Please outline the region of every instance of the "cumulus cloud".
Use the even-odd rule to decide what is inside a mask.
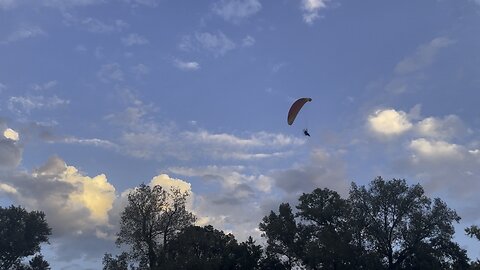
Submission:
[[[422,158],[430,159],[463,159],[463,150],[461,146],[443,141],[434,141],[423,138],[412,140],[409,146],[416,154]]]
[[[132,33],[127,36],[122,38],[121,40],[123,44],[123,45],[128,46],[140,45],[144,45],[149,43],[148,39],[140,35],[135,33]]]
[[[459,117],[455,115],[448,115],[443,118],[429,117],[424,119],[420,121],[416,124],[416,129],[420,136],[432,138],[443,139],[451,139],[457,137],[461,137],[471,132],[465,125]]]
[[[41,96],[30,95],[26,96],[14,96],[9,98],[8,103],[8,109],[13,112],[18,113],[29,113],[33,110],[44,109],[53,109],[62,106],[68,105],[71,102],[68,100],[62,99],[54,95],[50,97]]]
[[[192,71],[200,69],[200,64],[197,62],[187,62],[177,59],[175,59],[174,62],[174,66],[181,70],[188,71]]]
[[[255,231],[264,212],[260,206],[262,199],[268,197],[272,187],[273,179],[268,176],[260,174],[248,174],[248,168],[241,166],[212,166],[192,168],[184,167],[174,167],[168,169],[173,173],[187,177],[192,177],[199,178],[202,182],[202,186],[208,188],[209,192],[202,194],[195,195],[195,205],[194,210],[198,218],[197,225],[205,225],[210,224],[216,227],[229,232],[234,232],[237,239],[245,240],[250,235],[259,237],[259,233]]]
[[[19,134],[14,130],[10,128],[6,128],[6,124],[0,123],[0,128],[3,129],[3,138],[0,138],[0,169],[11,169],[15,168],[19,165],[22,158],[22,154],[23,150],[22,146],[19,144]]]
[[[260,11],[262,7],[261,3],[257,0],[221,0],[213,5],[213,11],[218,15],[225,19],[227,21],[238,23],[238,22],[255,14]]]
[[[33,37],[43,36],[47,34],[40,27],[36,26],[23,26],[18,29],[9,35],[5,40],[0,43],[5,44],[6,44],[26,39],[35,38]]]
[[[16,141],[20,140],[19,139],[19,133],[14,130],[10,128],[7,128],[3,133],[4,137],[11,140]]]
[[[115,188],[107,180],[106,176],[102,174],[94,177],[89,177],[84,175],[72,166],[68,166],[64,161],[57,157],[52,157],[44,165],[30,173],[17,173],[0,180],[4,184],[9,185],[17,191],[13,196],[14,200],[30,209],[39,209],[45,212],[56,237],[75,232],[97,228],[96,226],[108,226],[108,212],[112,207],[113,202],[115,198]]]
[[[393,136],[400,135],[411,129],[413,125],[409,120],[407,114],[402,111],[397,111],[393,109],[385,109],[383,110],[377,110],[376,112],[369,116],[367,121],[370,129],[374,134],[382,136]]]
[[[320,17],[319,14],[320,10],[324,9],[327,7],[327,3],[331,0],[302,0],[301,4],[301,8],[304,12],[303,17],[304,21],[308,24],[311,24]]]

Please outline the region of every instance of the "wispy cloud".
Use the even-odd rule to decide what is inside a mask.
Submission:
[[[124,74],[118,63],[109,63],[111,64],[107,64],[103,65],[97,73],[98,78],[103,82],[107,83],[108,82],[123,81],[124,79]]]
[[[36,91],[40,91],[47,90],[53,88],[58,85],[58,81],[54,80],[41,84],[33,84],[31,87],[32,89]]]
[[[119,149],[118,145],[107,140],[101,139],[96,138],[84,139],[73,137],[68,137],[58,140],[56,140],[56,142],[60,142],[70,144],[91,145],[90,146],[100,147],[110,149]]]
[[[7,10],[11,9],[15,7],[18,1],[14,0],[0,0],[0,9]]]
[[[444,37],[438,37],[426,44],[422,45],[418,47],[413,55],[405,58],[397,64],[394,70],[395,74],[399,75],[403,75],[418,71],[427,67],[431,66],[440,50],[444,48],[448,47],[455,43],[455,41],[451,39]]]
[[[327,7],[327,3],[331,0],[302,0],[301,4],[301,8],[304,12],[303,16],[303,20],[308,24],[313,24],[315,20],[319,19],[320,18],[319,14],[320,10],[324,9]]]
[[[144,37],[140,35],[135,33],[132,33],[127,36],[122,38],[121,40],[122,42],[125,46],[144,45],[149,43],[149,41]]]
[[[418,47],[412,55],[406,57],[397,64],[394,69],[393,78],[386,84],[385,88],[389,93],[400,94],[408,91],[415,87],[416,82],[418,82],[418,73],[424,71],[430,67],[431,67],[441,50],[451,46],[457,42],[447,37],[437,37],[429,42]]]
[[[141,63],[131,67],[130,69],[131,71],[137,79],[139,79],[148,74],[149,74],[150,70],[150,68],[144,64]]]
[[[27,39],[33,38],[39,36],[43,36],[47,34],[40,27],[36,26],[23,26],[18,29],[9,35],[5,40],[0,43],[2,44],[6,44],[22,40]]]
[[[190,61],[192,62],[187,62],[177,59],[175,59],[173,63],[174,63],[174,66],[181,70],[188,71],[192,71],[200,69],[200,65],[198,62]]]
[[[159,4],[160,0],[123,0],[124,2],[129,4],[133,6],[133,7],[142,6],[153,7],[157,7]]]
[[[76,26],[83,30],[93,33],[104,34],[106,33],[121,32],[128,27],[128,24],[122,20],[119,19],[110,21],[111,22],[105,22],[96,18],[89,17],[83,18],[79,18],[79,17],[67,12],[62,12],[63,19],[65,24],[70,26],[71,25]]]
[[[252,36],[249,35],[245,37],[242,41],[242,46],[245,47],[250,47],[254,45],[256,41]]]
[[[61,106],[67,105],[71,102],[68,100],[62,99],[56,96],[47,97],[43,96],[27,95],[29,96],[14,96],[9,98],[8,103],[8,107],[10,111],[17,113],[29,113],[33,110],[42,109],[52,109]]]
[[[260,11],[262,7],[261,3],[257,0],[221,0],[213,5],[213,11],[218,15],[225,19],[227,21],[238,23],[238,22],[255,14]]]
[[[206,32],[200,33],[196,33],[195,36],[196,39],[202,47],[212,53],[216,56],[221,56],[227,53],[227,52],[236,48],[236,44],[232,41],[222,32],[218,31],[217,33],[212,33]]]

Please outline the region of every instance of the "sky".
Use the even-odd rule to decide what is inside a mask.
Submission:
[[[44,212],[53,231],[49,244],[41,248],[53,269],[100,269],[104,252],[118,253],[114,243],[121,211],[126,203],[126,194],[141,183],[179,188],[192,193],[187,206],[198,218],[197,225],[212,224],[215,228],[233,233],[241,242],[251,235],[261,243],[258,222],[283,201],[296,205],[297,197],[318,187],[334,189],[345,197],[352,182],[365,186],[376,177],[405,179],[410,184],[420,183],[431,198],[440,197],[462,217],[455,238],[473,259],[480,257],[479,243],[466,237],[464,227],[480,223],[480,117],[477,103],[480,98],[480,0],[366,1],[338,0],[0,0],[0,205],[5,207],[13,204]],[[310,97],[313,101],[305,105],[292,126],[287,125],[287,113],[291,104],[300,97]],[[312,137],[305,137],[301,131],[307,127]]]

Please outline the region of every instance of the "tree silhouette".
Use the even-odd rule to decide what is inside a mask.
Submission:
[[[460,221],[460,217],[442,201],[437,198],[432,200],[425,195],[423,188],[419,185],[408,186],[405,180],[394,179],[387,182],[378,176],[368,187],[352,184],[348,198],[343,199],[334,191],[327,189],[315,189],[312,193],[304,194],[299,198],[298,212],[294,215],[289,204],[280,204],[279,214],[272,212],[258,225],[267,239],[266,258],[261,262],[267,265],[281,265],[288,270],[298,264],[310,269],[468,269],[468,260],[465,250],[461,249],[453,240],[454,228],[452,223]]]
[[[188,193],[182,193],[177,189],[173,188],[168,192],[159,186],[152,187],[142,184],[128,195],[128,203],[121,215],[120,231],[117,235],[117,245],[125,244],[130,247],[129,256],[150,269],[157,269],[160,261],[164,260],[167,255],[165,251],[171,239],[182,229],[192,224],[195,220],[194,215],[186,210],[185,205]]]
[[[48,236],[51,235],[51,230],[46,221],[44,213],[39,211],[28,212],[24,208],[20,207],[11,206],[7,208],[0,207],[0,269],[11,269],[15,266],[21,265],[20,260],[24,258],[40,252],[40,244],[45,242],[48,243]],[[44,261],[42,256],[35,256],[29,264],[37,265],[40,269],[48,269],[48,263]]]

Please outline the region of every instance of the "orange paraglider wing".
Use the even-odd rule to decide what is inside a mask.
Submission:
[[[293,103],[288,113],[287,121],[288,125],[292,125],[297,115],[306,102],[310,102],[313,100],[310,98],[300,98]]]

